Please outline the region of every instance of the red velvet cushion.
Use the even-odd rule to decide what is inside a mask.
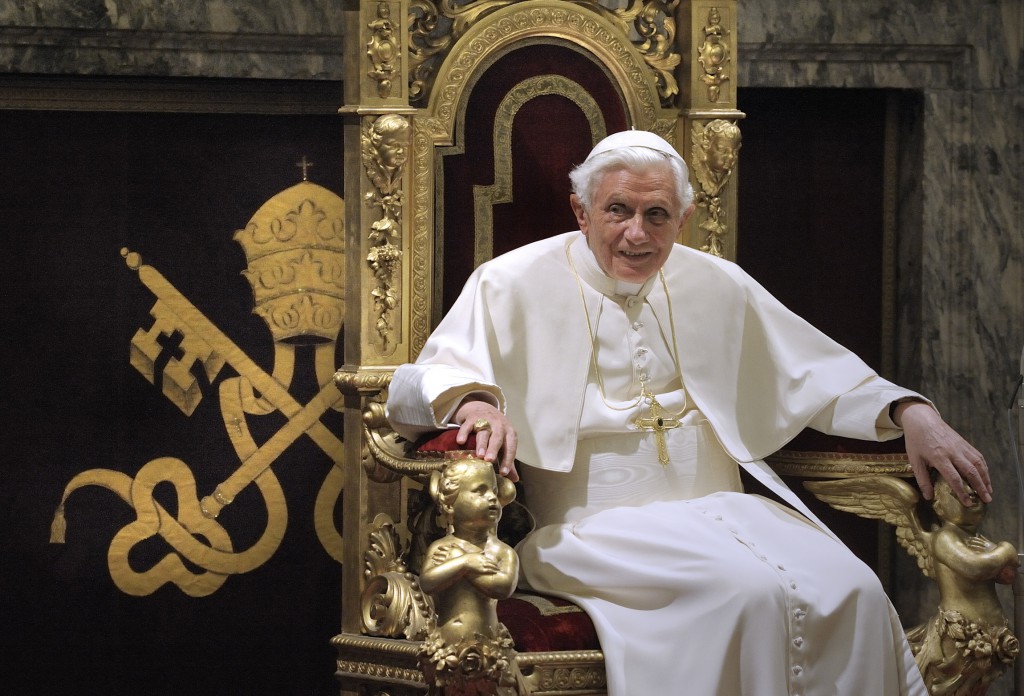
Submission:
[[[555,597],[516,592],[512,597],[498,602],[497,609],[498,618],[508,629],[513,638],[516,650],[520,652],[535,652],[589,650],[600,650],[596,630],[590,618],[581,608],[566,600]]]
[[[465,445],[460,445],[455,441],[459,430],[453,429],[448,429],[428,434],[414,445],[414,450],[417,455],[426,458],[434,458],[445,459],[458,458],[474,455],[476,434],[471,432]]]

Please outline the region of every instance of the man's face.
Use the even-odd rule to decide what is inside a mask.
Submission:
[[[694,208],[682,211],[677,196],[671,168],[667,165],[641,173],[626,169],[611,171],[603,176],[594,191],[592,205],[586,210],[574,193],[570,201],[580,227],[602,270],[610,277],[627,282],[642,283],[655,274],[667,260],[677,235]]]

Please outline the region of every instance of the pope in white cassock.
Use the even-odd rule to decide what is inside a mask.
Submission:
[[[937,469],[967,505],[968,484],[987,502],[992,498],[987,468],[980,454],[951,429],[923,397],[880,378],[858,358],[797,317],[733,264],[674,243],[693,206],[686,165],[669,143],[649,132],[627,131],[604,138],[571,176],[574,192],[569,199],[581,229],[526,245],[479,267],[414,364],[398,367],[390,389],[387,414],[396,431],[411,439],[429,430],[458,426],[460,445],[475,431],[478,455],[498,463],[501,474],[521,482],[538,526],[519,546],[523,585],[576,601],[593,617],[605,655],[610,696],[681,693],[693,696],[880,695],[927,694],[896,615],[874,574],[834,537],[762,461],[806,427],[848,437],[882,441],[902,435],[924,497],[933,494],[929,468]],[[767,487],[780,501],[742,492],[739,466]]]

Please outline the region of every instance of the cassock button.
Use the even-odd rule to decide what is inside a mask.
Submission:
[[[803,669],[802,667],[798,665],[794,665],[792,668],[792,673],[796,676],[800,676],[802,673]]]
[[[641,321],[637,321],[633,322],[632,327],[635,331],[639,331],[640,329],[644,327],[644,323]]]
[[[792,642],[794,647],[799,649],[803,646],[804,642],[803,638],[801,637],[796,637]]]

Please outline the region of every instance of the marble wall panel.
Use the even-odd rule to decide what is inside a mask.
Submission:
[[[90,29],[152,30],[175,32],[233,32],[259,34],[339,35],[342,31],[341,4],[327,0],[289,0],[282,2],[271,0],[38,0],[30,2],[19,1],[0,4],[0,26]]]
[[[292,0],[288,2],[248,2],[244,0],[71,0],[44,0],[0,4],[0,73],[127,76],[153,76],[340,80],[342,75],[342,13],[338,4],[321,0]]]

